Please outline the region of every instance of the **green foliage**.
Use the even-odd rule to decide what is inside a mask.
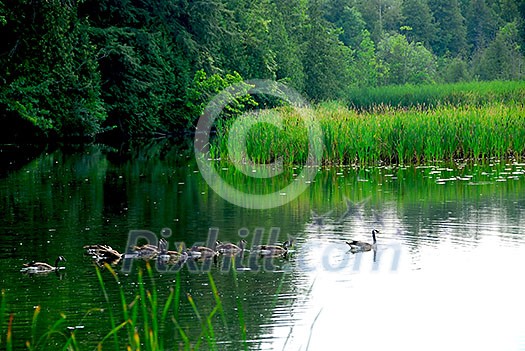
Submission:
[[[474,74],[482,80],[501,80],[522,79],[525,75],[523,67],[525,60],[524,56],[520,52],[520,47],[518,43],[518,32],[516,23],[509,23],[498,31],[495,39],[490,43],[486,49],[482,51],[475,61],[474,68]]]
[[[395,84],[406,84],[404,83],[417,84],[430,83],[434,81],[436,73],[435,57],[420,43],[408,42],[405,36],[400,34],[393,35],[386,35],[379,44],[377,52],[377,56],[381,63],[383,68],[382,80],[384,85]]]
[[[187,115],[187,123],[190,128],[195,126],[195,121],[201,116],[209,102],[218,94],[228,87],[234,85],[238,88],[242,89],[246,94],[239,93],[240,97],[231,97],[231,102],[225,106],[221,114],[225,118],[240,115],[248,109],[256,107],[257,103],[251,95],[247,94],[252,87],[244,82],[239,73],[227,74],[224,78],[217,74],[212,75],[208,77],[203,70],[198,70],[195,75],[192,84],[186,92],[186,105],[189,111]]]
[[[494,38],[498,28],[497,17],[493,10],[488,5],[485,0],[470,0],[470,2],[465,15],[467,27],[467,37],[468,43],[472,51],[476,52],[486,47]]]
[[[244,77],[257,78],[275,79],[275,73],[277,69],[275,60],[276,54],[274,48],[272,47],[270,27],[271,19],[271,9],[272,5],[269,0],[263,0],[255,2],[241,0],[238,5],[236,0],[230,2],[234,4],[234,8],[238,15],[238,21],[239,28],[242,34],[242,43],[237,43],[243,50],[243,54],[240,58],[246,61],[247,67],[242,73]]]
[[[275,56],[275,79],[294,88],[299,91],[304,91],[305,79],[304,69],[302,60],[303,54],[302,39],[299,34],[302,24],[305,20],[301,9],[307,5],[301,0],[292,1],[286,0],[275,0],[271,7],[271,20],[269,24],[269,32],[272,34],[270,38],[272,49]]]
[[[350,66],[350,77],[353,86],[364,87],[376,86],[378,82],[378,71],[385,71],[380,67],[381,63],[377,62],[376,57],[375,46],[366,28],[361,34],[362,40],[357,47],[352,53],[352,63]]]
[[[451,59],[446,57],[440,60],[439,66],[439,75],[445,83],[453,83],[471,80],[471,76],[467,62],[459,57],[456,57]]]
[[[341,29],[339,39],[347,46],[351,48],[357,48],[361,43],[363,39],[363,34],[367,33],[368,37],[370,36],[368,31],[366,29],[366,24],[356,6],[345,0],[328,1],[323,5],[327,8],[324,10],[326,19],[337,27]]]
[[[306,41],[307,45],[306,50],[307,54],[304,59],[304,64],[306,80],[306,85],[305,89],[308,96],[318,101],[332,99],[336,99],[341,97],[345,87],[349,84],[350,80],[348,67],[345,63],[350,61],[351,55],[351,50],[339,40],[340,31],[323,17],[322,4],[320,0],[310,0],[308,10],[308,18],[306,36]]]
[[[256,2],[245,0],[173,1],[88,0],[69,2],[53,0],[36,3],[28,0],[0,0],[0,65],[2,81],[0,85],[0,122],[9,127],[3,130],[4,137],[29,136],[91,138],[113,129],[123,136],[132,137],[180,133],[192,126],[210,95],[230,84],[228,75],[242,79],[262,78],[281,81],[293,87],[310,100],[321,101],[344,98],[349,88],[397,84],[522,78],[525,47],[525,5],[519,0],[492,1],[484,0],[333,0],[265,0]],[[200,70],[210,77],[209,88],[194,79]]]
[[[367,29],[371,34],[372,38],[376,44],[381,40],[385,33],[397,30],[401,26],[403,21],[402,6],[403,1],[399,0],[357,0],[356,5],[358,9],[367,25]]]
[[[433,18],[428,4],[428,0],[403,0],[402,11],[404,19],[403,23],[406,25],[411,27],[412,29],[407,35],[410,41],[415,42],[420,42],[427,46],[435,40],[436,30],[436,25]]]
[[[103,97],[109,112],[108,124],[117,126],[126,134],[131,136],[152,134],[157,132],[169,133],[171,128],[178,123],[176,117],[180,102],[180,87],[171,83],[178,80],[185,82],[185,73],[172,66],[172,62],[177,62],[179,52],[162,31],[149,31],[140,29],[111,27],[107,29],[94,28],[92,32],[101,48],[99,64],[105,80],[103,92]]]
[[[433,51],[439,55],[449,54],[455,56],[466,53],[467,48],[466,33],[466,27],[464,21],[464,17],[461,11],[458,0],[434,0],[429,2],[430,8],[433,14],[434,19],[436,23],[437,32],[433,42],[431,43]]]
[[[5,4],[4,6],[3,1],[0,1],[0,26],[7,24],[7,21],[5,15],[6,11],[5,8]]]
[[[0,103],[9,114],[13,114],[30,123],[42,133],[63,136],[92,137],[101,131],[101,125],[106,117],[106,112],[100,97],[100,76],[94,54],[95,50],[87,33],[85,23],[76,17],[75,8],[63,5],[58,1],[50,1],[37,4],[30,4],[23,2],[8,7],[7,13],[8,23],[1,29],[11,40],[6,43],[11,50],[7,56],[2,58],[5,86],[0,91]],[[23,20],[27,16],[32,16],[32,26],[28,28]],[[34,37],[35,32],[40,33],[40,37]],[[27,40],[20,40],[25,36]]]

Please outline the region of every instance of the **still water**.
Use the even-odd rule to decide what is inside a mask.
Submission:
[[[213,320],[216,350],[310,350],[354,348],[361,350],[525,350],[525,235],[525,165],[514,161],[494,161],[402,167],[327,167],[320,169],[307,190],[294,200],[278,208],[258,210],[235,206],[222,199],[205,183],[188,147],[161,142],[155,144],[114,148],[99,145],[42,150],[22,159],[8,145],[2,149],[3,170],[0,174],[0,240],[1,288],[5,290],[8,312],[14,314],[13,335],[15,349],[25,349],[24,343],[31,338],[31,319],[36,305],[43,308],[38,322],[42,331],[65,314],[64,334],[68,336],[68,327],[80,326],[75,335],[82,349],[93,350],[111,329],[108,307],[93,265],[81,247],[87,244],[106,244],[125,252],[129,231],[140,229],[159,234],[163,228],[171,228],[170,244],[206,242],[210,228],[218,229],[220,241],[238,242],[241,228],[250,246],[259,236],[264,243],[273,235],[281,242],[294,237],[294,246],[287,258],[275,258],[269,262],[247,256],[235,276],[220,263],[210,265],[209,270],[223,303],[224,316]],[[208,274],[183,267],[178,274],[154,270],[153,280],[161,305],[172,287],[180,283],[181,299],[177,314],[178,323],[194,346],[201,338],[200,322],[186,298],[189,294],[204,317],[216,306]],[[130,303],[138,293],[137,272],[145,262],[134,262],[130,274],[116,267],[119,285],[106,269],[101,271],[114,313],[121,322],[118,290],[121,286]],[[245,179],[226,165],[216,165],[225,181],[246,191],[275,188],[298,177],[299,169],[289,169],[275,179]],[[59,274],[31,275],[19,273],[23,263],[36,259],[52,263],[59,254],[67,258],[66,269]],[[355,254],[350,252],[346,240],[371,241],[371,229],[379,229],[377,250]],[[179,349],[180,332],[170,320],[162,327],[165,350]],[[6,331],[7,316],[2,317],[2,339]],[[110,340],[103,344],[104,349],[114,349]],[[209,349],[207,341],[200,341],[200,349]]]

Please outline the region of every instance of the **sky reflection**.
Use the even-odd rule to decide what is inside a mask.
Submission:
[[[525,262],[522,236],[515,232],[516,226],[497,221],[496,211],[475,224],[464,218],[448,223],[443,220],[437,228],[422,227],[419,233],[404,231],[389,226],[382,229],[375,261],[373,252],[351,254],[342,238],[353,238],[370,241],[362,226],[324,226],[322,231],[316,230],[315,225],[309,226],[300,251],[295,258],[295,270],[292,280],[305,294],[287,310],[274,312],[272,331],[274,338],[264,349],[283,350],[312,350],[352,348],[362,350],[522,350],[525,331],[523,316],[525,312],[525,284],[523,277]],[[386,225],[398,222],[392,218],[385,221]],[[417,217],[403,221],[418,221]],[[392,270],[392,261],[398,262]]]

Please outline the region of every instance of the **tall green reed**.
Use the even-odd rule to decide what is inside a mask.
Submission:
[[[61,340],[65,342],[64,350],[73,350],[78,349],[76,341],[64,332],[66,320],[66,316],[62,313],[60,314],[60,318],[43,333],[39,336],[39,331],[41,328],[38,322],[41,311],[41,306],[36,306],[33,315],[31,323],[31,340],[25,341],[26,348],[31,351],[51,348]],[[49,344],[51,346],[45,346]],[[58,340],[55,339],[56,336]]]
[[[118,285],[120,307],[122,314],[114,312],[114,302],[107,291],[106,283],[103,278],[101,270],[97,267],[97,276],[109,309],[109,316],[111,329],[98,344],[98,349],[102,350],[105,343],[112,339],[114,348],[120,350],[144,350],[149,351],[164,350],[165,346],[163,342],[162,330],[176,330],[180,338],[180,342],[184,350],[199,350],[204,339],[210,351],[218,349],[214,323],[218,314],[222,324],[226,329],[227,323],[223,304],[212,274],[208,271],[208,280],[215,303],[209,312],[197,306],[197,302],[190,292],[186,294],[186,299],[198,321],[199,334],[196,340],[191,340],[181,323],[179,305],[181,301],[182,291],[180,280],[180,272],[176,272],[175,287],[171,287],[163,306],[160,301],[155,284],[154,271],[148,261],[146,265],[146,282],[143,269],[139,269],[137,281],[138,290],[130,303],[121,285],[117,274],[111,266],[106,265],[107,269],[111,274]],[[244,330],[245,328],[242,312],[239,312],[239,322]]]
[[[384,105],[396,107],[411,107],[418,106],[425,109],[432,108],[443,105],[474,105],[478,106],[487,103],[513,103],[525,100],[525,81],[492,81],[488,82],[466,82],[446,84],[414,85],[406,85],[388,86],[364,88],[350,88],[347,92],[347,97],[345,101],[354,108],[367,110],[374,109],[378,106]]]
[[[470,159],[481,159],[524,156],[525,148],[525,110],[521,103],[488,103],[480,106],[465,104],[460,106],[446,104],[430,109],[418,107],[403,109],[382,105],[371,111],[358,111],[350,109],[341,104],[331,102],[318,105],[315,110],[316,119],[321,126],[324,147],[323,162],[327,164],[344,164],[411,163],[416,164],[441,160]],[[251,126],[246,139],[247,156],[255,163],[268,163],[281,156],[284,164],[305,164],[308,153],[308,137],[306,126],[300,122],[300,116],[291,108],[278,108],[267,113],[279,114],[282,121],[282,128],[276,132],[276,127],[262,123]],[[224,141],[231,131],[228,124],[224,123],[218,132],[218,136],[213,142],[223,158],[230,152],[229,146]]]

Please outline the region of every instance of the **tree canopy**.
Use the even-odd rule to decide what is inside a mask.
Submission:
[[[525,0],[274,0],[249,1],[245,0],[140,0],[53,0],[43,1],[21,0],[0,0],[0,65],[2,83],[0,87],[0,119],[4,137],[91,138],[102,133],[116,133],[126,137],[179,133],[189,130],[196,120],[204,96],[223,87],[225,83],[257,78],[277,80],[288,84],[313,101],[344,100],[349,88],[396,84],[418,84],[467,80],[522,79],[524,75],[525,27]]]

